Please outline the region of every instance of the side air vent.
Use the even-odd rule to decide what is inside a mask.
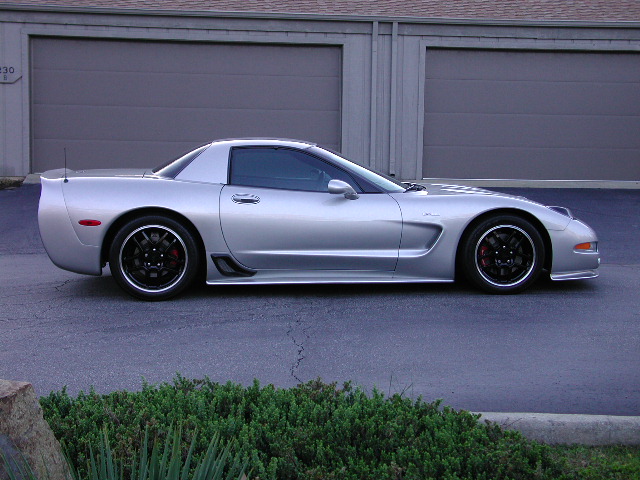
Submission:
[[[244,266],[240,264],[227,254],[211,254],[211,258],[219,272],[224,276],[233,277],[250,277],[256,274],[257,271]]]

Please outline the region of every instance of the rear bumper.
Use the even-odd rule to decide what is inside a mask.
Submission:
[[[71,223],[64,200],[62,189],[63,179],[48,179],[42,176],[42,191],[39,204],[38,221],[41,238],[46,252],[54,264],[63,269],[78,273],[98,276],[102,274],[102,268],[100,256],[101,252],[99,247],[82,244],[78,238]]]

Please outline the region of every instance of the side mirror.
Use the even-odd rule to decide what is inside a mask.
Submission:
[[[356,192],[352,186],[341,180],[333,179],[328,182],[328,192],[331,194],[343,194],[345,198],[352,200],[359,198],[359,196]]]

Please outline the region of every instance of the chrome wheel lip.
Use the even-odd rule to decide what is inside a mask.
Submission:
[[[484,232],[477,242],[474,252],[474,261],[476,269],[482,278],[491,285],[502,288],[507,288],[517,286],[528,278],[529,278],[535,267],[537,259],[537,253],[534,241],[528,233],[523,228],[510,224],[500,224],[502,225],[497,225]],[[516,280],[506,283],[499,282],[486,274],[479,264],[479,252],[481,245],[490,234],[496,230],[503,229],[505,228],[515,230],[522,234],[530,244],[532,258],[530,264],[524,273],[518,276]]]
[[[143,292],[156,294],[165,292],[175,287],[179,283],[186,273],[189,260],[187,248],[182,238],[172,229],[166,226],[158,224],[152,224],[148,225],[144,225],[132,231],[125,239],[122,243],[119,250],[119,270],[125,280],[133,287],[137,290]],[[139,283],[133,280],[127,272],[125,271],[123,263],[123,252],[130,239],[139,232],[147,229],[160,229],[165,231],[174,236],[174,237],[180,244],[184,253],[185,258],[179,275],[169,284],[161,288],[145,288]]]

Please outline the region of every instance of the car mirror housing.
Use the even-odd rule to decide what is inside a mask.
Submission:
[[[352,186],[341,180],[333,179],[328,182],[328,192],[332,194],[343,194],[346,199],[353,200],[359,198],[359,196],[356,192]]]

